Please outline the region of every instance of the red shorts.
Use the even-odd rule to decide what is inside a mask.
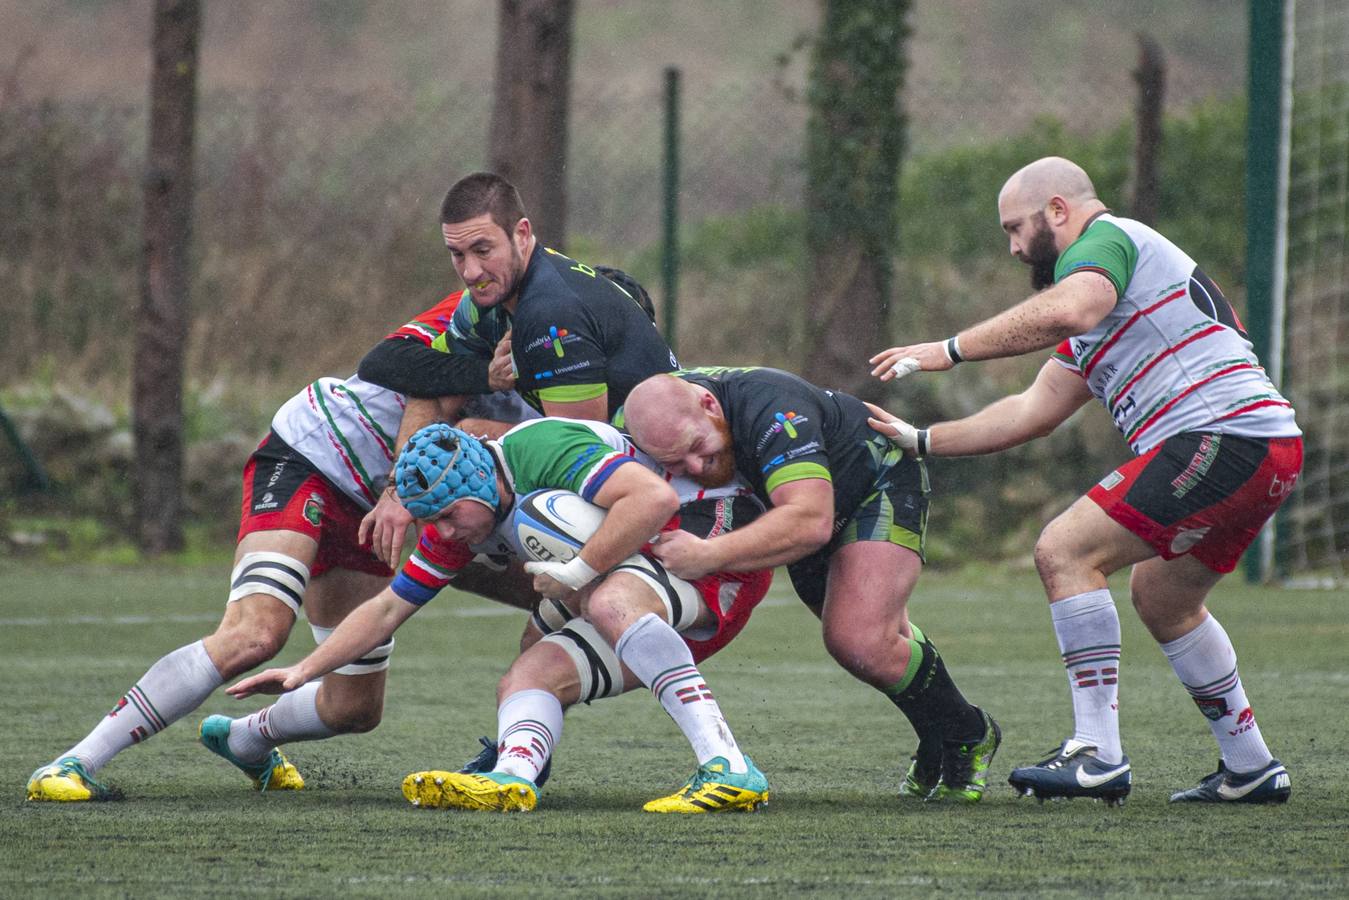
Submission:
[[[1230,573],[1265,523],[1293,490],[1302,467],[1302,438],[1252,438],[1204,432],[1186,432],[1167,439],[1153,449],[1116,470],[1091,489],[1087,494],[1112,518],[1153,547],[1161,557],[1168,560],[1189,553],[1214,572]]]
[[[248,460],[243,472],[243,493],[239,539],[250,533],[274,530],[285,530],[303,533],[318,543],[316,559],[310,568],[311,579],[330,569],[338,568],[392,578],[393,570],[374,555],[370,545],[360,546],[357,541],[359,525],[365,513],[354,501],[334,486],[303,457],[287,445],[273,432],[267,436]]]
[[[702,599],[717,619],[716,633],[704,640],[685,639],[696,662],[700,662],[717,652],[737,636],[747,623],[753,610],[763,599],[771,585],[773,574],[771,568],[751,572],[717,573],[703,577],[693,582]]]

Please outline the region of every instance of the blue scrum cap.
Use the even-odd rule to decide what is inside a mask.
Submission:
[[[442,423],[425,426],[415,433],[398,457],[394,472],[397,493],[406,508],[418,519],[431,519],[457,500],[470,499],[484,504],[497,515],[500,498],[497,485],[495,460],[482,442],[461,430]]]

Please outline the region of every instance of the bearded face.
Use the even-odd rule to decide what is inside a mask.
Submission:
[[[709,416],[709,421],[715,429],[720,439],[720,449],[715,452],[711,461],[698,475],[690,477],[703,487],[712,488],[721,487],[731,482],[735,475],[735,462],[729,425],[724,418]]]
[[[1053,285],[1056,264],[1059,254],[1055,244],[1054,236],[1043,212],[1038,212],[1032,220],[1035,229],[1021,260],[1030,267],[1030,279],[1033,290],[1039,291]]]

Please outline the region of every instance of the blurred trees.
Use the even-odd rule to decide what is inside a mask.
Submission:
[[[182,523],[183,421],[183,364],[187,328],[194,179],[193,170],[198,43],[201,19],[200,0],[156,0],[153,18],[149,137],[144,184],[143,254],[140,304],[136,321],[133,372],[133,404],[135,532],[138,544],[144,552],[157,553],[181,549],[184,543]]]
[[[905,43],[910,0],[826,0],[821,30],[815,41],[808,96],[811,112],[806,135],[806,170],[807,249],[811,259],[807,319],[807,348],[802,375],[812,381],[874,399],[879,389],[864,360],[882,348],[888,334],[887,313],[893,285],[893,260],[898,234],[898,179],[904,144],[904,120],[899,101],[907,63]]]
[[[489,160],[492,170],[511,181],[519,190],[536,235],[548,247],[566,247],[566,171],[571,74],[570,65],[574,9],[573,0],[499,0],[495,90],[490,132]]]

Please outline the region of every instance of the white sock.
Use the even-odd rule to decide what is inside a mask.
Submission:
[[[91,774],[101,768],[119,752],[156,734],[199,706],[224,681],[205,650],[201,640],[165,655],[154,664],[87,736],[62,756],[77,756]]]
[[[338,733],[327,726],[319,716],[316,704],[316,697],[322,682],[316,679],[293,691],[282,695],[275,703],[252,714],[232,721],[228,743],[229,748],[241,761],[252,763],[263,761],[271,750],[279,744],[298,741],[317,740],[333,736]]]
[[[498,711],[498,760],[493,771],[511,775],[535,782],[551,756],[554,748],[561,735],[563,723],[563,709],[558,699],[550,692],[538,689],[529,689],[513,693],[502,702]]]
[[[1123,758],[1118,715],[1118,673],[1120,661],[1121,628],[1117,612],[1108,589],[1103,588],[1074,596],[1050,604],[1051,617],[1068,677],[1075,719],[1074,739],[1096,747],[1099,759],[1108,764],[1120,763]]]
[[[1211,615],[1191,632],[1175,640],[1161,645],[1175,672],[1206,718],[1219,745],[1222,757],[1229,769],[1236,772],[1247,772],[1264,768],[1273,758],[1264,741],[1238,674],[1234,648],[1227,634],[1216,618]]]
[[[677,632],[657,615],[648,613],[626,630],[615,647],[619,659],[649,688],[692,745],[700,766],[715,757],[725,757],[733,773],[745,773],[748,767],[716,700],[693,661],[691,651]]]

